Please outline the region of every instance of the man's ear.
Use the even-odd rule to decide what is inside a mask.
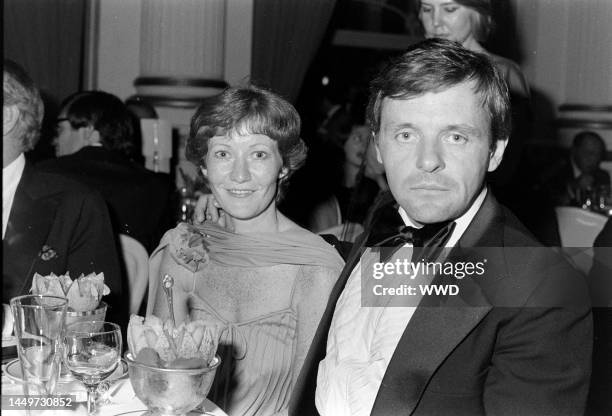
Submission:
[[[7,134],[15,128],[19,119],[19,115],[20,113],[18,107],[15,105],[3,105],[3,135]]]
[[[490,152],[489,156],[488,171],[491,172],[497,169],[501,163],[505,149],[508,143],[508,139],[503,140],[497,140],[495,148]]]
[[[202,166],[201,168],[200,166],[200,170],[205,178],[207,178],[207,170],[206,168]]]
[[[380,152],[378,136],[373,132],[372,134],[373,136],[373,142],[375,146],[376,154],[377,161],[382,164],[383,164],[382,157]]]
[[[85,127],[82,127],[82,129],[86,129],[82,132],[84,133],[85,141],[88,145],[92,145],[99,144],[100,142],[100,134],[98,130],[93,129],[93,127],[89,126]]]

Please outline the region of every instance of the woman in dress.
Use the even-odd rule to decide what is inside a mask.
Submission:
[[[296,225],[277,209],[277,201],[291,174],[303,164],[307,148],[300,138],[300,119],[293,106],[273,93],[255,87],[227,89],[219,95],[205,99],[192,118],[190,135],[187,142],[186,155],[201,170],[217,203],[232,223],[233,233],[210,222],[199,225],[180,224],[166,234],[150,259],[150,291],[147,312],[163,318],[169,317],[168,304],[160,282],[166,274],[174,278],[173,297],[176,322],[201,319],[219,327],[221,334],[218,352],[222,359],[209,398],[230,415],[270,415],[287,413],[289,398],[333,286],[344,263],[335,249],[318,236]]]

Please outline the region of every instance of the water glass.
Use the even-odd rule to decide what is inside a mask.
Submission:
[[[23,376],[23,387],[24,395],[50,396],[54,394],[60,372],[60,366],[62,354],[62,334],[67,306],[67,300],[61,297],[37,295],[27,295],[14,298],[10,301],[11,309],[14,319],[14,328],[17,341],[17,348]]]

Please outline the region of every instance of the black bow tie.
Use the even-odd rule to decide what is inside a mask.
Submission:
[[[381,247],[386,246],[391,247],[402,246],[407,243],[411,243],[414,247],[419,247],[444,246],[450,237],[456,222],[450,221],[432,224],[427,224],[419,229],[409,226],[402,227],[398,233],[387,237],[375,245]]]
[[[395,251],[407,243],[411,243],[414,247],[419,249],[415,250],[413,254],[413,258],[421,257],[425,259],[434,260],[445,246],[453,231],[456,225],[454,221],[441,222],[443,223],[427,224],[419,229],[409,226],[405,226],[396,234],[388,237],[374,245],[381,248],[381,261],[387,261]]]

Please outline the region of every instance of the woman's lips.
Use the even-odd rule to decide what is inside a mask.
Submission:
[[[254,190],[238,189],[226,189],[226,192],[230,194],[230,195],[234,197],[241,198],[247,197],[254,193],[255,192]]]

